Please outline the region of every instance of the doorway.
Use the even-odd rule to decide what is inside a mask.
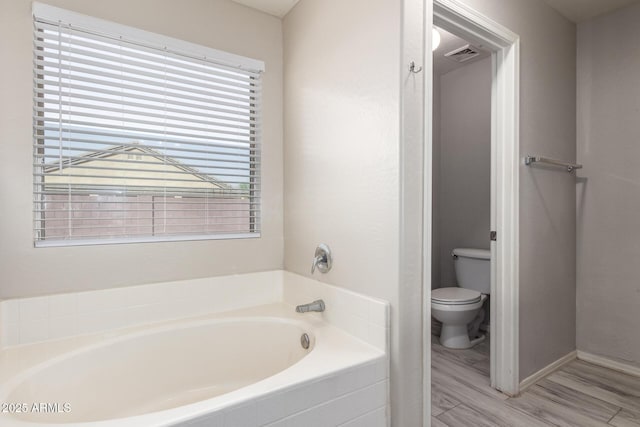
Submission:
[[[432,24],[491,52],[491,117],[490,230],[495,233],[495,240],[490,241],[491,264],[490,355],[490,385],[508,395],[517,395],[519,391],[518,348],[518,214],[519,128],[519,39],[517,35],[456,0],[433,0],[433,8],[426,7],[426,55],[431,55],[432,37]],[[424,254],[425,272],[423,283],[425,330],[424,343],[425,365],[425,379],[424,384],[425,408],[431,408],[430,353],[431,284],[431,273],[433,230],[430,215],[424,215]],[[424,174],[425,212],[432,212],[433,181],[431,173],[433,165],[433,95],[433,68],[428,66],[425,82],[426,89]],[[430,422],[430,410],[425,412],[425,426]]]
[[[489,386],[490,332],[491,275],[490,238],[491,172],[491,97],[492,67],[491,51],[470,42],[434,25],[433,66],[433,95],[432,176],[433,200],[432,223],[432,301],[453,298],[457,302],[432,304],[432,383],[435,383],[434,371],[445,371],[438,362],[453,362],[463,370],[471,369],[470,375],[480,373],[476,380]],[[447,318],[447,326],[443,328],[442,321]],[[463,305],[461,298],[469,300]]]

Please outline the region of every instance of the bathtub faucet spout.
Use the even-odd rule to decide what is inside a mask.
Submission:
[[[316,300],[311,303],[307,304],[299,305],[296,308],[296,312],[300,313],[311,312],[309,311],[319,312],[323,312],[325,309],[325,305],[323,301],[324,300]]]

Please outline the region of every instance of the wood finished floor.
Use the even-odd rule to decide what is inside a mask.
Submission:
[[[577,427],[607,426],[622,427],[640,427],[640,379],[581,361],[574,361],[532,386],[517,398],[510,398],[491,388],[489,384],[489,342],[484,342],[469,350],[452,350],[444,348],[438,342],[435,336],[432,341],[432,427],[491,427],[496,426],[513,427],[546,426]]]

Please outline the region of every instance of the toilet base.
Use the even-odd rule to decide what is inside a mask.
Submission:
[[[482,342],[487,338],[484,334],[470,341],[468,334],[467,325],[443,325],[439,340],[440,344],[447,348],[456,349],[468,349]]]

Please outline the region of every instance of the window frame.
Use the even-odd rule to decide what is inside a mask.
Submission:
[[[264,62],[166,36],[92,17],[41,3],[33,2],[32,9],[34,28],[34,38],[36,21],[62,24],[76,30],[114,39],[118,38],[145,48],[165,52],[198,61],[207,61],[218,65],[260,74],[266,70]],[[45,221],[42,216],[45,209],[37,209],[37,204],[42,202],[39,198],[38,189],[44,189],[43,176],[37,176],[37,169],[45,170],[43,166],[34,161],[33,201],[34,247],[101,245],[136,243],[240,239],[261,238],[260,226],[262,217],[262,187],[255,188],[261,181],[261,130],[258,123],[257,127],[251,126],[248,162],[254,169],[250,168],[249,177],[249,217],[248,232],[213,234],[208,234],[204,228],[201,234],[151,235],[145,236],[119,237],[77,238],[62,237],[49,240],[38,235],[38,224]],[[44,130],[40,135],[38,128],[38,117],[35,112],[38,108],[38,84],[34,81],[34,119],[33,128],[34,149],[33,158],[36,159],[38,147],[38,141],[44,141]],[[261,104],[251,104],[251,108],[259,108],[260,110],[249,110],[261,118]],[[38,66],[34,63],[34,76],[38,75]],[[34,62],[37,56],[37,50],[34,39]]]

